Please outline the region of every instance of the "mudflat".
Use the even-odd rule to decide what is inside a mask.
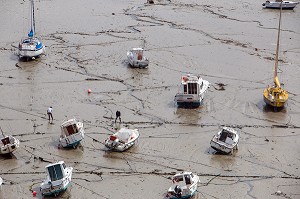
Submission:
[[[0,156],[0,177],[4,180],[0,190],[0,198],[32,198],[32,190],[38,191],[37,198],[42,198],[38,187],[46,176],[45,165],[61,160],[73,167],[72,186],[56,198],[88,198],[163,199],[171,183],[170,176],[182,171],[191,171],[199,175],[201,181],[195,198],[299,198],[300,132],[300,73],[299,6],[292,10],[283,10],[279,60],[279,79],[289,93],[289,100],[283,109],[275,110],[268,108],[263,101],[263,90],[269,84],[273,84],[273,71],[276,46],[279,10],[262,9],[262,1],[236,1],[162,0],[148,5],[145,0],[128,1],[94,0],[89,1],[67,0],[63,1],[35,1],[36,32],[46,47],[46,55],[31,61],[20,60],[16,54],[18,43],[29,32],[29,1],[3,1],[0,7],[0,96],[0,125],[5,133],[20,139],[20,148],[10,157]],[[192,109],[178,108],[173,99],[178,91],[181,75],[188,73],[197,74],[212,84],[201,107]],[[141,134],[138,144],[122,153],[108,151],[103,144],[104,140],[115,131],[114,119],[117,109],[121,112],[122,123],[116,127],[138,128]],[[84,121],[86,135],[79,148],[67,150],[59,148],[60,125],[64,119],[75,117]],[[232,155],[218,155],[210,146],[211,137],[223,126],[234,127],[240,134],[239,150]],[[143,47],[150,62],[148,69],[130,68],[126,59],[126,51],[134,47]],[[48,122],[46,111],[49,106],[53,107],[54,124]]]

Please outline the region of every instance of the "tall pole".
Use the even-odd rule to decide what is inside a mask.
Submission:
[[[278,33],[277,41],[276,52],[275,62],[274,73],[274,82],[275,84],[275,79],[277,76],[278,62],[278,58],[279,44],[280,36],[281,20],[282,6],[282,2],[281,0],[280,7],[280,14],[279,18]]]

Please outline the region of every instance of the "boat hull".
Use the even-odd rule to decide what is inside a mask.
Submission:
[[[57,195],[58,194],[61,192],[65,191],[71,184],[71,182],[69,183],[64,187],[60,189],[53,190],[48,192],[44,192],[44,194],[42,189],[41,192],[42,190],[42,195],[45,196]]]
[[[20,58],[27,58],[25,57],[30,58],[37,57],[45,53],[45,48],[42,43],[38,44],[38,46],[40,47],[36,48],[37,44],[24,44],[20,45],[18,49],[18,53]]]
[[[84,138],[84,133],[83,128],[81,131],[75,134],[68,136],[64,138],[60,138],[60,140],[59,141],[62,146],[62,147],[67,148],[73,148],[77,147]]]
[[[212,140],[210,144],[213,149],[220,153],[227,154],[228,154],[232,153],[235,148],[236,147],[238,143],[234,144],[236,145],[227,146],[222,143],[218,142]]]
[[[280,9],[280,6],[281,2],[274,2],[266,1],[266,2],[262,4],[264,8],[275,9]],[[294,9],[298,3],[299,2],[293,2],[283,1],[282,5],[282,9]]]
[[[263,94],[264,98],[264,101],[266,104],[275,108],[280,108],[284,107],[285,103],[288,99],[288,92],[282,89],[277,91],[277,92],[281,93],[278,98],[278,99],[275,98],[270,95],[271,90],[274,89],[281,89],[279,88],[273,88],[269,87],[265,89]]]

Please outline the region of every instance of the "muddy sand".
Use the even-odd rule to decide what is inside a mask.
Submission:
[[[283,12],[280,53],[280,69],[279,78],[289,92],[290,98],[284,109],[275,112],[264,105],[262,93],[264,88],[272,82],[279,11],[262,9],[261,1],[211,1],[184,0],[158,1],[150,5],[145,0],[95,1],[35,1],[37,34],[46,46],[46,55],[29,62],[20,61],[15,53],[19,40],[28,32],[29,2],[19,1],[1,1],[0,12],[0,94],[0,125],[5,133],[12,135],[21,140],[21,145],[12,158],[0,157],[0,176],[4,182],[0,191],[0,198],[32,198],[32,190],[37,190],[45,175],[45,165],[61,160],[74,168],[72,186],[57,198],[90,198],[163,199],[171,183],[170,178],[175,172],[190,171],[198,174],[201,180],[196,198],[272,198],[300,198],[299,180],[300,122],[300,57],[300,7]],[[181,75],[186,73],[199,74],[210,82],[211,86],[202,106],[194,109],[177,108],[173,99],[178,90]],[[138,128],[141,134],[138,144],[125,153],[108,152],[102,143],[114,130],[114,121],[116,109],[122,112],[122,126]],[[80,147],[73,150],[57,149],[61,121],[74,116],[84,120],[86,136]],[[218,155],[210,147],[210,139],[224,125],[237,129],[240,134],[239,150],[232,155]],[[126,58],[126,51],[133,47],[145,47],[145,55],[151,60],[148,69],[129,68]],[[54,124],[49,124],[45,114],[48,106],[53,106]],[[86,89],[91,89],[92,93],[88,94]]]

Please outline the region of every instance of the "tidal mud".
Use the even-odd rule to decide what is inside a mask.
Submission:
[[[266,107],[263,101],[263,88],[272,83],[279,11],[275,10],[264,10],[261,5],[262,1],[240,2],[230,0],[225,2],[186,0],[159,0],[147,5],[146,0],[128,1],[71,1],[35,1],[37,34],[46,46],[46,55],[31,61],[19,60],[16,54],[18,43],[28,32],[29,1],[5,1],[0,4],[0,59],[0,125],[5,133],[12,135],[21,140],[21,145],[11,158],[0,156],[0,176],[3,180],[0,192],[0,198],[32,198],[32,190],[39,191],[39,185],[45,177],[45,165],[60,160],[73,167],[72,186],[58,198],[99,198],[164,199],[171,182],[170,177],[177,172],[188,170],[198,174],[201,181],[195,198],[299,198],[300,132],[300,73],[299,6],[292,11],[283,11],[279,69],[279,77],[290,97],[284,109],[275,111]],[[173,98],[178,91],[181,75],[186,73],[198,74],[210,82],[211,86],[202,106],[194,109],[177,108]],[[116,110],[122,111],[122,126],[138,128],[141,134],[138,144],[126,152],[120,153],[107,151],[102,142],[115,131],[114,121]],[[61,121],[74,116],[84,121],[86,137],[77,149],[67,150],[58,148]],[[210,146],[211,137],[224,125],[237,129],[240,134],[239,150],[232,155],[218,155]],[[133,47],[143,47],[151,63],[147,69],[130,68],[126,59],[126,51]],[[54,124],[48,124],[46,111],[49,106],[53,107]],[[42,198],[38,192],[37,198]]]

